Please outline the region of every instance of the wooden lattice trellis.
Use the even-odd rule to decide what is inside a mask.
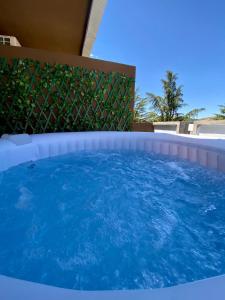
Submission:
[[[75,67],[66,65],[42,63],[29,59],[14,59],[9,61],[5,58],[0,58],[0,134],[7,133],[24,133],[22,132],[34,133],[72,131],[105,130],[130,130],[132,119],[132,113],[131,106],[133,94],[134,79],[123,74],[114,72],[110,73],[106,73],[98,71],[91,71],[81,67]]]

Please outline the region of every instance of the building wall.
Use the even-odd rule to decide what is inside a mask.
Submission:
[[[189,124],[194,123],[190,121],[167,121],[163,122],[153,122],[155,132],[164,132],[168,133],[168,132],[180,134],[188,134],[188,128]]]
[[[108,72],[117,72],[126,74],[130,77],[135,78],[136,67],[107,61],[100,60],[69,54],[53,52],[37,49],[22,47],[0,46],[0,57],[15,58],[31,58],[43,62],[52,63],[67,64],[73,66],[80,66],[88,69],[93,70]]]

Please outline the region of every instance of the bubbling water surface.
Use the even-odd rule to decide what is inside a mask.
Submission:
[[[139,289],[166,287],[218,275],[225,274],[225,175],[190,163],[159,155],[125,151],[123,152],[81,152],[19,165],[0,174],[0,273],[17,278],[71,289],[88,290]]]

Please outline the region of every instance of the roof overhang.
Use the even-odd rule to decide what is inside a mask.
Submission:
[[[101,20],[106,2],[106,0],[40,0],[36,1],[24,0],[17,1],[13,0],[0,1],[0,9],[1,13],[0,24],[0,34],[16,37],[22,46],[32,48],[43,49],[58,52],[64,52],[79,55],[89,56],[94,41],[96,36],[99,24]]]
[[[93,0],[91,8],[88,22],[87,29],[84,41],[82,52],[82,56],[90,56],[92,47],[95,41],[98,30],[102,17],[104,13],[105,5],[106,7],[107,0]]]

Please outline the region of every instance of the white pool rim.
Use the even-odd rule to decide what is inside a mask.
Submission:
[[[225,171],[225,139],[216,139],[196,138],[188,136],[178,136],[169,134],[157,133],[129,132],[81,132],[77,133],[61,133],[26,135],[18,135],[14,136],[10,135],[0,139],[0,171],[3,171],[11,167],[22,163],[74,152],[82,150],[102,150],[106,149],[113,150],[119,150],[123,149],[132,150],[140,150],[168,155],[195,162],[207,167],[216,169],[221,171]]]
[[[177,136],[168,134],[156,133],[126,132],[84,132],[80,133],[60,133],[29,135],[5,136],[0,139],[0,172],[22,163],[74,152],[84,150],[120,150],[124,149],[134,151],[138,150],[163,154],[197,163],[203,166],[225,172],[225,140],[219,139],[193,138],[189,136]],[[78,291],[54,287],[45,285],[16,279],[0,275],[0,299],[9,300],[43,300],[47,299],[62,300],[68,300],[72,299],[81,300],[89,299],[104,300],[119,299],[140,300],[182,300],[216,300],[224,300],[225,290],[225,275],[215,277],[203,280],[167,288],[148,290],[112,291]]]

